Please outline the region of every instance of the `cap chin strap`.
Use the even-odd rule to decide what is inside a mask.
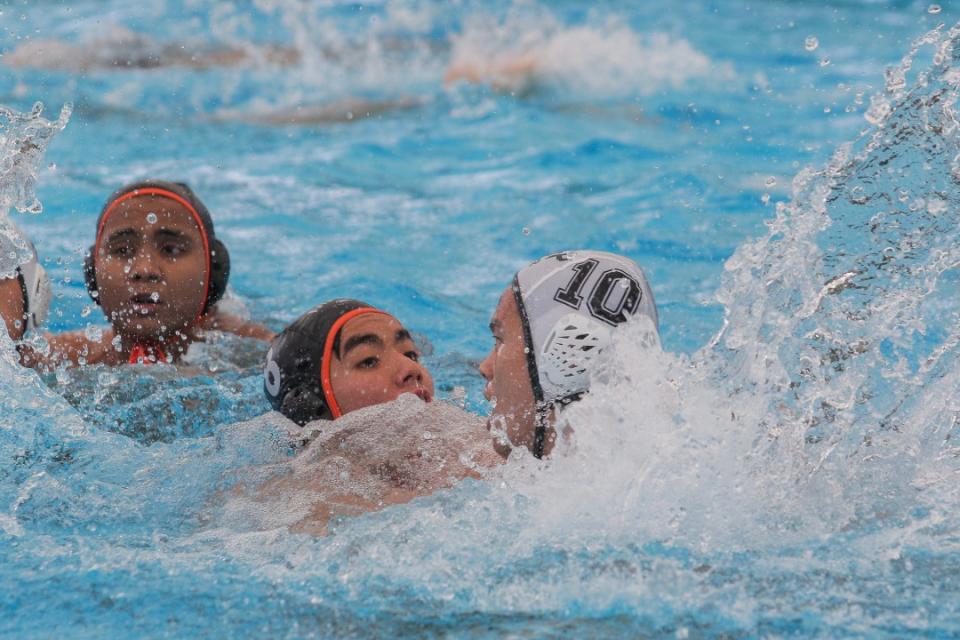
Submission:
[[[538,368],[533,348],[533,340],[529,320],[524,303],[518,275],[515,275],[512,285],[512,290],[522,325],[524,344],[526,348],[526,356],[527,368],[535,403],[535,411],[534,420],[535,426],[532,453],[538,459],[542,458],[546,431],[546,423],[552,403],[545,402],[543,390],[540,380]]]
[[[532,452],[535,458],[543,459],[547,424],[551,405],[546,403],[538,403],[536,407],[534,419],[535,423],[534,437],[533,441]]]
[[[550,411],[564,408],[581,399],[585,392],[581,391],[571,393],[549,402],[538,402],[536,406],[535,415],[535,426],[532,453],[538,460],[543,458],[546,439],[546,433],[549,423]]]

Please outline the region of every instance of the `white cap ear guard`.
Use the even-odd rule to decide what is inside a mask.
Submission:
[[[45,270],[39,262],[34,246],[30,242],[30,248],[33,253],[32,259],[19,267],[19,273],[24,294],[24,304],[26,319],[26,330],[38,329],[46,319],[48,315],[52,295],[50,282]]]
[[[652,320],[654,327],[658,326],[658,315],[651,288],[642,270],[632,260],[615,254],[593,251],[574,251],[550,255],[535,262],[515,275],[513,289],[523,325],[528,353],[528,366],[537,403],[547,403],[564,399],[588,391],[591,374],[603,349],[609,344],[616,328],[636,316],[645,315]]]
[[[25,330],[37,329],[44,322],[48,315],[52,293],[49,279],[44,268],[40,265],[35,247],[21,230],[7,222],[0,231],[0,248],[5,252],[4,256],[24,261],[15,267],[15,273],[20,283],[24,298]]]

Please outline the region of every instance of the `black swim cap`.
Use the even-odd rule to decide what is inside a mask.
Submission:
[[[346,322],[355,317],[367,313],[386,313],[358,300],[336,299],[319,305],[296,320],[274,338],[267,356],[264,371],[264,391],[273,408],[301,426],[318,419],[332,420],[342,415],[334,397],[330,383],[330,361],[337,336]]]

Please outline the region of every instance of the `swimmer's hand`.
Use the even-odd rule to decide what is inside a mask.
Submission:
[[[252,338],[268,342],[272,340],[276,334],[264,325],[221,311],[216,305],[213,310],[202,318],[199,327],[204,330],[213,330],[231,333],[239,336]]]

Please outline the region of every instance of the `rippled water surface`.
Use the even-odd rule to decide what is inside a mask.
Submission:
[[[220,335],[190,353],[191,371],[89,368],[40,376],[16,367],[6,337],[0,346],[0,633],[10,637],[230,637],[501,636],[954,637],[960,633],[960,360],[960,159],[960,43],[953,6],[913,2],[427,2],[183,2],[4,3],[0,17],[0,102],[20,113],[0,113],[0,203],[31,210],[33,181],[43,213],[10,213],[32,236],[55,284],[50,330],[98,330],[104,320],[82,285],[81,264],[103,199],[121,183],[149,176],[189,181],[209,206],[232,257],[233,304],[277,330],[311,306],[334,296],[360,297],[391,310],[425,340],[440,394],[486,412],[476,364],[490,344],[485,324],[514,270],[548,252],[579,246],[625,253],[646,269],[659,305],[664,354],[652,354],[629,332],[610,355],[609,379],[573,410],[577,446],[543,468],[521,456],[484,481],[473,480],[412,503],[337,523],[325,539],[289,532],[280,517],[247,519],[232,497],[236,483],[292,453],[280,426],[265,419],[259,371],[264,345]]]

